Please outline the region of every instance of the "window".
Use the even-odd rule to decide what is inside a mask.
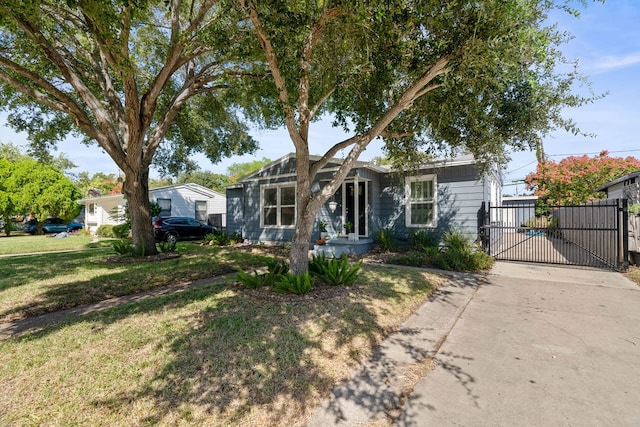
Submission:
[[[195,219],[202,222],[207,222],[207,202],[205,201],[196,201],[195,204]]]
[[[406,227],[431,227],[435,226],[436,210],[435,195],[436,185],[436,179],[435,175],[422,175],[424,176],[408,177],[406,179],[405,191],[407,200],[406,203]]]
[[[167,217],[171,216],[171,199],[163,199],[159,198],[156,200],[161,209],[159,216],[163,217]]]
[[[90,203],[88,206],[88,214],[91,215],[95,215],[95,203]]]
[[[270,185],[262,187],[261,196],[261,221],[263,227],[291,227],[295,225],[295,201],[296,197],[295,186],[289,184],[287,185]]]

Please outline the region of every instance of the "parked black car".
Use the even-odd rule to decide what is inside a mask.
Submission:
[[[217,232],[216,228],[203,223],[193,218],[185,217],[155,217],[153,221],[155,240],[162,241],[173,242],[179,240],[194,239],[198,239],[202,238],[208,234]]]

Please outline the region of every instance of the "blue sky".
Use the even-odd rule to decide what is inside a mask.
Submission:
[[[603,150],[609,150],[611,155],[640,157],[640,70],[640,0],[608,0],[603,4],[597,2],[589,3],[587,8],[577,5],[582,13],[578,20],[562,13],[554,16],[562,30],[570,32],[575,38],[562,47],[567,59],[579,59],[580,71],[588,77],[596,94],[608,92],[607,96],[589,105],[566,111],[566,116],[574,119],[582,131],[596,135],[593,137],[576,136],[563,131],[557,131],[544,140],[545,153],[553,160],[559,160],[568,155],[596,154]],[[254,155],[229,158],[213,166],[203,156],[196,159],[201,168],[218,173],[226,173],[226,168],[233,163],[244,162],[263,157],[274,159],[293,151],[293,146],[285,130],[256,131],[252,134],[260,143],[261,149]],[[110,158],[97,146],[87,147],[75,140],[71,139],[58,144],[58,152],[66,153],[79,167],[71,172],[88,171],[92,172],[118,173],[118,169]],[[512,161],[506,166],[504,194],[524,193],[524,185],[518,182],[530,172],[535,170],[536,163],[535,154],[530,151],[512,154]],[[322,154],[327,147],[346,137],[341,130],[332,128],[328,120],[313,124],[310,135],[311,154]],[[9,127],[1,127],[0,141],[23,145],[27,142],[25,135],[14,133]],[[381,154],[380,143],[374,141],[360,158],[366,160]],[[0,124],[4,124],[5,114],[0,114]]]

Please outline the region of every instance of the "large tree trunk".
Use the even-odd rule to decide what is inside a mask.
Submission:
[[[130,216],[132,237],[134,247],[145,255],[153,255],[157,254],[150,211],[148,180],[149,173],[148,169],[134,174],[126,174],[125,181],[123,187],[123,192],[126,197]]]
[[[301,274],[308,271],[308,252],[316,213],[310,207],[312,199],[308,162],[308,153],[304,152],[296,155],[298,169],[297,177],[296,200],[297,207],[296,218],[296,229],[290,252],[290,270],[292,274]]]
[[[308,271],[308,255],[311,238],[313,231],[313,226],[316,215],[309,211],[306,206],[305,206],[297,216],[296,227],[296,231],[290,252],[290,270],[292,274],[301,274]]]

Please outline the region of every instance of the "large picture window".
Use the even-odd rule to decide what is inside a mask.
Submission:
[[[261,221],[263,227],[291,227],[295,225],[295,218],[296,214],[295,207],[296,194],[294,185],[288,184],[286,185],[270,185],[262,187],[261,196]]]
[[[436,222],[436,175],[422,175],[424,176],[407,177],[405,186],[406,202],[406,223],[407,227],[434,227]]]

